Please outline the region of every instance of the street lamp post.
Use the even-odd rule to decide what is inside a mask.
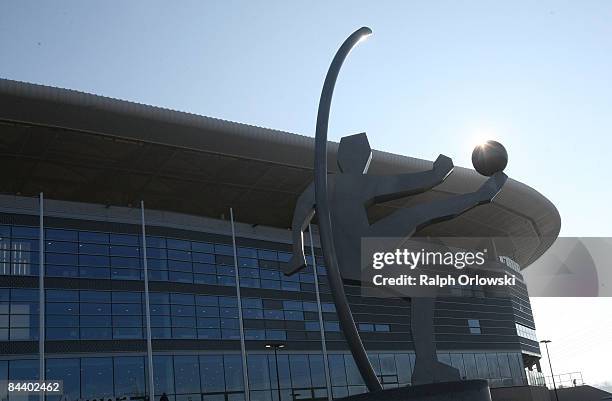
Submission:
[[[286,345],[283,343],[270,343],[265,345],[266,348],[270,348],[274,350],[275,367],[277,383],[277,387],[278,401],[281,401],[281,393],[280,382],[278,364],[277,352],[279,349],[283,349]]]
[[[559,401],[559,399],[555,381],[550,355],[548,348],[548,343],[551,343],[551,340],[542,340],[539,342],[545,344],[546,352],[549,363],[553,385],[556,401]]]

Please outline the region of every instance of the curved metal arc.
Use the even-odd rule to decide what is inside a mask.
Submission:
[[[332,98],[335,85],[342,64],[354,46],[372,33],[370,28],[362,27],[349,36],[340,47],[333,59],[325,79],[319,104],[316,127],[315,144],[314,178],[315,186],[315,201],[322,249],[327,268],[329,283],[339,319],[339,322],[360,373],[369,391],[380,391],[382,387],[367,356],[366,352],[358,332],[345,293],[338,265],[333,238],[332,224],[329,205],[327,171],[327,138],[329,118]]]

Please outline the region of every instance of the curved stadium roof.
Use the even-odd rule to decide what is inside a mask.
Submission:
[[[283,228],[289,228],[296,199],[312,179],[314,138],[63,89],[0,79],[0,193],[34,196],[42,190],[47,198],[122,206],[134,205],[143,198],[149,208],[219,218],[232,206],[240,222]],[[509,254],[524,267],[539,257],[553,242],[560,230],[560,216],[552,203],[532,188],[511,178],[493,203],[478,207],[451,221],[435,224],[417,234],[422,235],[480,237],[511,237],[514,245]],[[394,209],[477,189],[485,179],[473,170],[456,167],[452,175],[441,185],[427,193],[373,207],[369,212],[373,220],[391,213]],[[370,174],[388,174],[420,171],[432,168],[432,162],[374,150]],[[336,143],[329,143],[330,166],[335,168]]]

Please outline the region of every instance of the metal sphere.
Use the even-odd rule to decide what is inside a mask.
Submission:
[[[472,162],[476,171],[485,176],[490,176],[496,173],[504,170],[508,162],[508,155],[504,146],[500,143],[492,140],[489,140],[484,143],[475,147],[472,153]]]

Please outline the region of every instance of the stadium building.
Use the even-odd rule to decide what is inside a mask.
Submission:
[[[64,394],[47,400],[131,400],[148,398],[151,365],[156,401],[165,393],[170,401],[268,401],[337,398],[366,391],[340,331],[315,233],[313,242],[308,241],[309,268],[288,278],[280,270],[290,257],[290,225],[295,201],[312,179],[313,138],[72,91],[0,79],[0,380],[37,379],[43,365],[45,378],[63,380]],[[460,297],[441,297],[436,301],[435,338],[440,360],[459,369],[463,378],[488,378],[491,387],[519,386],[537,382],[540,353],[526,288],[523,284],[511,297],[496,297],[476,288]],[[454,220],[429,226],[417,236],[516,237],[513,249],[498,250],[491,258],[518,273],[545,251],[559,234],[560,216],[551,202],[528,186],[510,179],[494,203],[473,209]],[[385,388],[410,384],[414,356],[409,299],[362,298],[356,282],[345,282],[346,290],[367,351]],[[400,207],[475,190],[485,179],[472,170],[457,167],[447,181],[428,193],[374,207],[369,212],[374,220]],[[431,169],[430,161],[374,151],[370,174],[406,173]],[[38,395],[15,395],[0,389],[0,400],[37,399]],[[335,166],[336,144],[330,144],[330,166]]]

